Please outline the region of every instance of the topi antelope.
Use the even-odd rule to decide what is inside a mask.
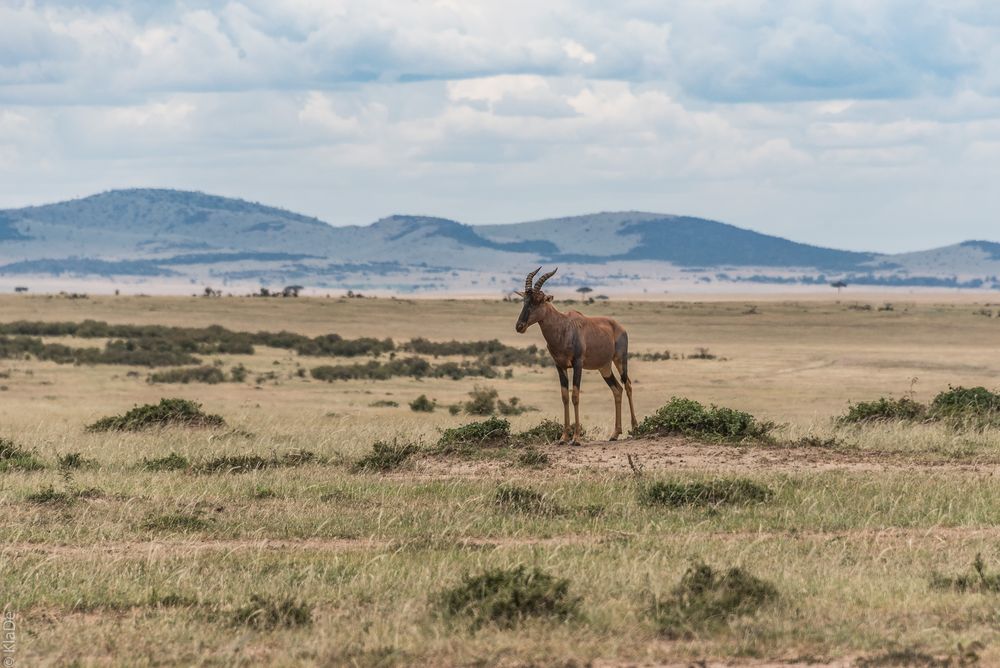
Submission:
[[[551,303],[552,298],[540,290],[545,282],[555,274],[557,270],[542,275],[533,286],[531,282],[541,267],[526,276],[524,292],[516,293],[523,297],[523,306],[515,327],[517,333],[523,333],[533,324],[538,323],[559,375],[564,407],[564,429],[560,441],[578,445],[580,436],[579,397],[583,369],[599,370],[613,393],[615,404],[615,428],[610,440],[616,440],[621,433],[622,383],[628,396],[632,428],[636,428],[637,422],[633,405],[631,382],[627,370],[628,336],[623,327],[613,319],[605,317],[587,317],[574,310],[561,314]],[[569,433],[569,390],[568,367],[573,369],[572,403],[574,407],[575,425],[572,439]],[[613,363],[621,377],[621,385],[612,372]]]

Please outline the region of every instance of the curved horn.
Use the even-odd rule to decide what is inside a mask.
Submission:
[[[541,266],[535,270],[528,273],[525,282],[525,288],[524,290],[527,294],[531,289],[531,284],[532,280],[537,273],[541,270]]]
[[[533,289],[537,291],[541,289],[542,285],[558,271],[558,267],[552,271],[542,275],[535,284]]]

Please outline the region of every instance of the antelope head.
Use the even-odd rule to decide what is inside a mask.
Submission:
[[[544,283],[556,273],[557,269],[542,275],[532,287],[532,281],[535,275],[540,271],[541,267],[527,274],[524,291],[515,293],[523,298],[523,306],[514,329],[519,333],[523,333],[540,319],[543,312],[543,305],[552,300],[552,296],[547,296],[541,289]]]

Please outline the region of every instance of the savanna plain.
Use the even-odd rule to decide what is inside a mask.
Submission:
[[[563,409],[558,382],[537,327],[516,335],[517,303],[464,300],[7,296],[0,300],[0,602],[16,622],[15,665],[507,665],[760,665],[927,666],[1000,665],[1000,397],[1000,305],[942,296],[890,304],[845,294],[836,299],[699,302],[600,301],[556,306],[616,317],[628,330],[639,433],[612,443],[613,396],[596,371],[584,373],[581,413],[587,437],[579,448],[556,443]]]

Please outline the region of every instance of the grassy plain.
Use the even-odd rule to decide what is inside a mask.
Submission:
[[[226,369],[241,363],[250,370],[246,383],[149,385],[148,369],[0,359],[0,436],[34,452],[45,469],[0,473],[0,597],[17,619],[17,665],[609,665],[714,663],[868,665],[1000,664],[1000,593],[935,589],[933,577],[968,573],[977,553],[992,572],[1000,569],[1000,431],[955,431],[941,425],[838,426],[834,421],[854,401],[909,394],[924,402],[950,385],[1000,386],[1000,319],[983,314],[998,307],[967,302],[896,301],[891,311],[845,297],[839,301],[611,302],[576,308],[618,318],[630,332],[632,353],[669,351],[687,359],[630,363],[640,419],[676,395],[744,410],[780,424],[775,444],[733,446],[674,437],[605,443],[613,422],[611,395],[595,371],[584,375],[582,413],[592,441],[579,448],[545,444],[549,465],[528,468],[506,459],[419,455],[389,474],[355,473],[350,466],[379,439],[435,444],[441,430],[480,418],[410,411],[408,402],[424,393],[443,406],[463,400],[476,383],[540,409],[509,419],[517,431],[562,414],[558,384],[552,368],[513,367],[513,378],[320,382],[298,372],[333,360],[258,346],[254,355],[211,355]],[[215,324],[238,330],[449,340],[497,339],[512,345],[542,344],[538,328],[516,335],[517,304],[488,301],[95,297],[77,300],[32,296],[0,298],[0,319],[204,326]],[[564,621],[529,620],[512,628],[488,625],[475,631],[438,615],[434,596],[467,574],[516,565],[536,566],[568,580],[581,614]],[[693,561],[744,569],[772,582],[780,596],[760,611],[698,633],[672,638],[661,632],[649,614],[649,599],[670,592]],[[107,434],[84,430],[92,421],[162,397],[192,398],[226,419],[228,428]],[[766,502],[742,505],[659,507],[642,504],[638,488],[648,480],[684,482],[746,477],[774,492]],[[142,462],[177,453],[195,465],[223,455],[279,456],[302,449],[317,455],[314,461],[241,473],[146,470]],[[233,622],[253,595],[299,603],[310,611],[311,623],[287,628],[255,628]],[[514,511],[496,504],[497,488],[513,483],[542,493],[547,511]],[[58,457],[80,452],[84,465],[60,470]],[[46,341],[96,346],[95,341],[65,337]],[[625,456],[631,453],[644,472],[638,480]],[[704,347],[717,359],[689,358]]]

